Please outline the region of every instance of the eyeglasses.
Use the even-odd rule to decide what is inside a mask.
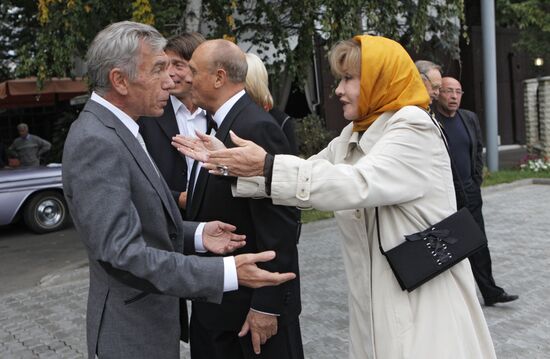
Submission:
[[[457,95],[458,96],[460,96],[464,94],[464,91],[460,89],[444,88],[442,89],[440,89],[440,93],[447,94],[453,94],[453,93]]]
[[[436,91],[440,89],[441,88],[441,84],[434,84],[428,76],[424,73],[420,73],[422,78],[426,80],[430,85],[433,90]]]

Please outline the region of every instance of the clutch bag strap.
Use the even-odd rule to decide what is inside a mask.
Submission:
[[[382,255],[386,256],[386,254],[384,250],[383,249],[381,242],[379,219],[379,214],[378,207],[375,207],[375,212],[376,226],[379,249],[382,254]]]

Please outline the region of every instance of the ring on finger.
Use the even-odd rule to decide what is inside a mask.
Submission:
[[[227,166],[225,165],[217,165],[217,169],[219,170],[221,175],[226,176],[230,175],[229,174],[229,171]]]

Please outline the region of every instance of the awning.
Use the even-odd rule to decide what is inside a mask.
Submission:
[[[20,79],[10,80],[0,83],[0,108],[13,108],[43,106],[50,106],[59,101],[67,101],[76,96],[84,94],[88,92],[88,87],[86,81],[81,78],[72,79],[68,78],[55,78],[45,81],[41,90],[37,88],[36,78],[26,78]]]

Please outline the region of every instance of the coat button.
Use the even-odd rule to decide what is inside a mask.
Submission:
[[[359,219],[360,219],[362,215],[361,216],[361,211],[358,209],[356,209],[355,212],[355,217]]]
[[[175,233],[171,233],[170,232],[169,237],[171,240],[176,240],[177,236],[177,234]]]

